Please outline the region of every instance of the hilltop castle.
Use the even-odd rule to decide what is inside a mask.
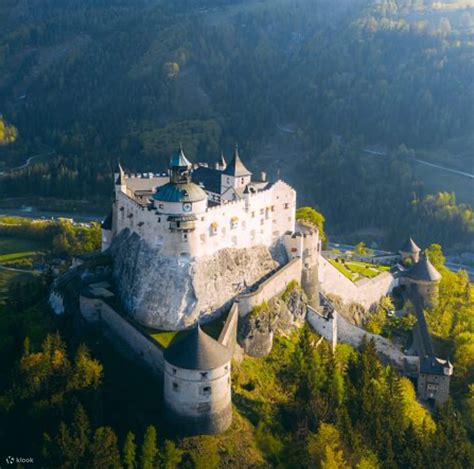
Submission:
[[[191,259],[213,254],[225,248],[247,248],[259,245],[271,247],[287,232],[295,232],[295,222],[296,192],[283,181],[268,182],[263,172],[258,179],[252,179],[252,173],[243,165],[237,147],[232,159],[227,165],[222,155],[215,169],[199,163],[193,167],[181,149],[170,161],[169,174],[126,174],[121,167],[116,175],[115,196],[111,218],[103,229],[103,250],[108,248],[114,236],[126,228],[136,233],[151,246],[159,248],[162,256],[177,256]]]

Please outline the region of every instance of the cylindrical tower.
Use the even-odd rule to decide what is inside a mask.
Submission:
[[[400,248],[399,252],[402,261],[409,259],[414,263],[418,263],[420,255],[421,250],[411,237],[403,244],[404,245]]]
[[[164,352],[165,365],[164,380],[164,392],[165,414],[169,423],[176,427],[183,434],[213,434],[223,432],[230,426],[232,418],[231,389],[231,351],[221,344],[204,333],[198,325],[182,339],[175,342]]]
[[[424,308],[431,308],[436,306],[437,304],[441,275],[430,262],[428,256],[424,253],[418,263],[414,264],[408,271],[406,275],[408,278],[412,289],[422,299]]]

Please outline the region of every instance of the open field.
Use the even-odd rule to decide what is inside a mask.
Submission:
[[[0,237],[0,263],[9,263],[28,260],[32,260],[37,257],[42,255],[46,248],[44,243],[38,241],[8,237]]]

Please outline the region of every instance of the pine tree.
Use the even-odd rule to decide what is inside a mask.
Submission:
[[[152,469],[156,467],[156,461],[158,453],[157,444],[157,435],[156,430],[154,426],[151,425],[147,427],[144,435],[144,439],[141,452],[141,456],[140,460],[142,469]]]
[[[98,427],[95,432],[92,443],[89,449],[89,458],[87,467],[92,469],[115,468],[121,468],[120,459],[120,455],[117,444],[117,438],[111,427]]]
[[[135,436],[132,432],[128,432],[125,441],[123,449],[123,464],[126,469],[135,469],[136,465],[136,449]]]
[[[166,440],[164,450],[163,460],[163,464],[165,469],[174,469],[181,463],[182,459],[183,451],[176,446],[174,442]]]

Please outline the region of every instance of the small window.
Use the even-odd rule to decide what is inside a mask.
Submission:
[[[177,369],[176,368],[172,368],[172,371],[175,376],[177,372]]]
[[[254,218],[255,217],[255,213],[253,210],[251,213],[251,217]]]
[[[264,208],[260,209],[260,214],[264,214],[264,209],[262,209]]]
[[[180,226],[180,222],[178,221],[176,224],[178,229]]]
[[[208,372],[202,372],[200,373],[201,379],[207,379],[208,377]]]
[[[183,240],[187,240],[188,238],[188,236],[185,232],[183,235]]]
[[[227,184],[230,184],[230,179],[228,176],[226,179]]]
[[[179,391],[179,387],[178,383],[174,382],[173,383],[173,391],[177,392]]]
[[[241,178],[241,184],[244,184],[244,178]]]
[[[159,209],[163,209],[164,208],[164,204],[159,204],[158,207]]]
[[[288,209],[289,207],[289,203],[284,203],[284,209]]]
[[[204,396],[208,396],[211,395],[211,386],[206,386],[202,388],[202,393]]]
[[[158,223],[162,222],[161,221],[161,217],[158,217],[157,220]]]

